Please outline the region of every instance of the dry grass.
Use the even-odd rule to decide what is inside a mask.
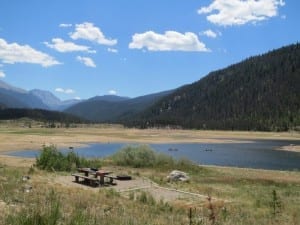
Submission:
[[[212,196],[210,204],[205,198],[197,198],[193,196],[180,195],[170,198],[164,197],[162,189],[146,189],[123,193],[119,193],[110,188],[93,188],[73,183],[71,175],[64,173],[48,173],[43,171],[35,170],[28,182],[33,188],[33,192],[25,193],[21,190],[24,183],[20,181],[21,176],[29,172],[29,167],[4,166],[0,163],[1,190],[5,190],[5,195],[0,196],[1,210],[6,212],[0,218],[0,224],[6,222],[9,214],[16,218],[26,215],[33,216],[36,212],[47,217],[45,213],[51,211],[49,207],[57,201],[60,206],[59,222],[63,224],[99,224],[92,221],[100,221],[104,224],[189,224],[189,209],[192,208],[192,224],[212,224],[212,211],[215,218],[215,224],[299,224],[300,218],[300,172],[287,172],[230,168],[212,167],[201,168],[197,171],[187,171],[191,177],[190,183],[167,182],[166,176],[169,172],[154,169],[121,167],[114,166],[105,168],[119,173],[121,172],[129,174],[148,185],[148,179],[158,182],[160,186]],[[271,206],[273,189],[277,192],[278,198],[282,207],[274,219]],[[50,195],[50,190],[54,190],[56,198],[51,200]],[[141,185],[137,182],[135,186]]]

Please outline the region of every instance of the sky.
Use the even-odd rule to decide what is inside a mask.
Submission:
[[[53,0],[49,1],[35,0],[0,0],[0,79],[10,84],[27,90],[40,89],[49,91],[63,100],[75,98],[85,99],[98,95],[108,94],[131,97],[135,97],[172,89],[197,81],[211,72],[223,68],[252,56],[258,55],[283,46],[299,42],[300,1],[292,0],[132,0],[121,0]]]

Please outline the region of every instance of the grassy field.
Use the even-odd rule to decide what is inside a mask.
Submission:
[[[277,171],[216,167],[199,167],[188,162],[178,163],[170,163],[164,166],[151,165],[145,168],[135,168],[137,164],[120,166],[115,164],[111,159],[103,161],[103,168],[129,174],[136,180],[146,179],[160,186],[154,193],[146,189],[122,193],[111,187],[99,188],[92,188],[82,185],[73,183],[69,172],[47,172],[31,166],[35,163],[34,159],[26,159],[4,156],[0,156],[0,224],[123,224],[206,224],[268,224],[300,224],[300,172]],[[32,128],[21,127],[19,123],[13,127],[4,123],[0,124],[0,152],[29,148],[40,149],[43,144],[50,143],[60,146],[75,146],[79,144],[93,142],[109,142],[118,141],[143,143],[162,142],[237,142],[241,139],[251,140],[256,139],[299,139],[299,133],[224,132],[220,131],[154,130],[139,130],[108,126],[94,127],[82,127],[66,129],[61,128],[47,129],[32,125]],[[189,182],[168,182],[166,176],[174,169],[179,169],[188,173],[190,177]],[[196,195],[183,195],[175,199],[166,197],[157,198],[157,192],[163,196],[165,190],[190,192]],[[22,180],[23,175],[29,175],[31,179],[27,181]],[[33,187],[27,193],[27,186]]]
[[[158,200],[146,189],[142,191],[134,191],[126,194],[120,193],[108,187],[104,188],[91,188],[81,185],[64,185],[56,180],[70,180],[70,175],[64,172],[52,173],[38,170],[29,166],[23,167],[9,166],[2,163],[0,167],[0,220],[0,224],[191,224],[207,224],[300,224],[300,173],[229,168],[203,167],[195,168],[189,167],[184,170],[191,176],[190,181],[183,183],[167,181],[166,177],[170,171],[169,169],[119,167],[106,165],[106,169],[119,170],[130,174],[136,179],[141,177],[150,179],[162,187],[190,192],[212,197],[212,201],[194,196],[189,197],[182,197],[172,201],[162,198]],[[28,181],[22,181],[22,175],[28,175],[32,178]],[[24,190],[29,183],[33,190],[28,193]],[[189,217],[190,208],[192,213]]]

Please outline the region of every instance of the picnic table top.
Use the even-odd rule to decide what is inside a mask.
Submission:
[[[93,170],[90,168],[78,168],[78,170],[77,168],[78,172],[93,173],[97,175],[107,175],[112,173],[111,171],[101,170],[102,169],[97,170]]]
[[[96,171],[96,174],[99,175],[107,175],[113,173],[110,171],[103,170],[100,170]]]

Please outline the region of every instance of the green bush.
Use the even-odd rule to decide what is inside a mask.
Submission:
[[[187,159],[175,159],[172,157],[162,153],[158,153],[146,145],[142,145],[138,146],[128,146],[122,149],[113,155],[111,157],[113,163],[120,166],[129,166],[137,168],[149,168],[166,169],[168,170],[173,169],[177,169],[193,171],[199,171],[200,167],[191,161]]]
[[[149,146],[145,145],[140,145],[142,146],[128,146],[122,149],[116,153],[112,156],[112,160],[118,165],[123,166],[131,166],[136,168],[145,167],[153,167],[155,163],[156,154],[155,153]]]
[[[42,150],[40,155],[36,159],[36,166],[40,169],[50,171],[72,171],[76,169],[78,167],[94,167],[98,168],[101,167],[101,160],[97,159],[86,159],[82,157],[79,157],[76,153],[72,152],[69,152],[65,155],[61,152],[57,150],[55,146],[51,145],[52,146],[44,146]]]

